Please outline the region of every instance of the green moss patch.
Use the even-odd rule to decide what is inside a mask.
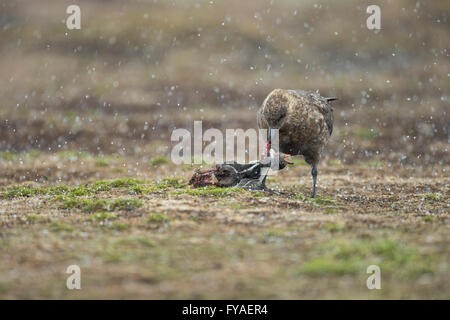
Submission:
[[[233,187],[226,188],[216,187],[202,187],[204,188],[200,188],[184,189],[179,191],[173,192],[170,194],[175,195],[186,194],[194,196],[206,196],[221,197],[225,197],[236,194],[243,191],[242,189]]]

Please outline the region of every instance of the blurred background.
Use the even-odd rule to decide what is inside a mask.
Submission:
[[[82,153],[97,157],[116,156],[137,158],[136,163],[145,164],[156,156],[167,157],[170,153],[170,134],[174,128],[190,128],[194,120],[203,120],[203,128],[256,128],[255,111],[273,88],[318,90],[325,96],[335,96],[340,99],[335,105],[335,130],[326,152],[324,163],[338,162],[344,164],[364,163],[377,167],[381,165],[391,168],[413,168],[416,174],[443,174],[435,165],[448,165],[450,64],[449,59],[449,1],[375,1],[381,7],[381,30],[368,30],[366,8],[374,1],[234,1],[143,1],[37,1],[1,0],[0,5],[0,151],[4,162],[23,154],[28,158],[43,154],[62,154],[76,157]],[[72,3],[81,7],[81,30],[68,30],[66,26],[66,9]],[[25,175],[12,172],[9,177],[20,180]]]

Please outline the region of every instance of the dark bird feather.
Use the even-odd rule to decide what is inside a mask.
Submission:
[[[293,155],[303,155],[306,162],[312,166],[313,183],[313,196],[315,196],[316,181],[317,173],[317,165],[320,159],[320,155],[328,140],[333,130],[333,108],[328,103],[338,99],[334,97],[323,97],[316,91],[275,89],[267,96],[257,114],[258,126],[263,129],[279,129],[279,151]]]

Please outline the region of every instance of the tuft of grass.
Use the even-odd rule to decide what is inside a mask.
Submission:
[[[147,217],[146,221],[152,223],[162,223],[167,222],[170,220],[168,216],[164,214],[160,213],[153,213]]]
[[[30,197],[39,194],[38,190],[36,188],[24,186],[14,186],[10,188],[3,192],[3,196],[8,198],[21,197]]]
[[[140,185],[134,185],[136,186],[131,186],[128,193],[134,195],[142,194],[147,193],[146,190],[147,192],[146,188]]]
[[[41,195],[66,196],[83,196],[90,195],[91,193],[89,188],[85,186],[81,186],[73,187],[65,185],[59,185],[46,187],[22,186],[13,186],[7,189],[2,195],[8,198],[21,197],[29,197]]]
[[[28,197],[40,195],[67,196],[67,197],[88,196],[95,192],[108,191],[114,188],[118,188],[134,186],[144,183],[144,181],[130,178],[122,178],[108,181],[101,180],[89,185],[79,186],[58,185],[45,187],[23,186],[13,186],[7,189],[2,195],[9,198],[18,197]]]
[[[157,156],[155,157],[154,157],[149,160],[149,164],[152,166],[157,166],[165,164],[167,164],[169,161],[166,157],[162,156]]]
[[[90,218],[91,220],[96,222],[101,221],[105,221],[117,219],[117,217],[114,213],[102,211],[101,212],[97,212],[90,216]]]
[[[55,220],[50,223],[50,230],[55,231],[53,232],[68,231],[73,231],[73,227],[69,225],[62,222],[58,221]]]
[[[219,187],[210,186],[210,187],[197,188],[189,189],[185,189],[170,193],[173,195],[186,194],[194,196],[204,196],[223,197],[230,196],[242,191],[242,189],[234,187],[223,188]]]
[[[136,186],[145,182],[140,180],[129,178],[122,178],[109,181],[98,181],[90,185],[78,186],[57,185],[53,186],[45,187],[23,186],[13,186],[7,189],[2,195],[9,198],[18,197],[30,197],[40,195],[67,196],[69,197],[84,196],[88,196],[95,192],[108,191],[114,188],[119,188],[132,186]]]
[[[111,211],[116,210],[123,210],[130,211],[142,206],[143,204],[142,200],[136,199],[115,199],[109,206],[109,207]]]
[[[184,182],[183,178],[179,177],[173,177],[169,178],[164,178],[159,182],[155,185],[156,188],[163,189],[170,187],[176,188],[177,189],[185,187],[187,185]]]
[[[112,187],[110,181],[106,181],[100,180],[102,181],[98,181],[94,182],[91,186],[91,189],[96,192],[109,191],[113,188]]]
[[[84,212],[91,212],[103,210],[106,210],[108,202],[106,200],[100,199],[82,199],[70,198],[68,199],[64,199],[62,205],[61,203],[60,208],[65,209],[79,209]]]
[[[423,195],[423,199],[426,201],[433,202],[440,202],[444,201],[444,197],[441,194],[437,193],[428,193]]]
[[[65,193],[64,190],[65,189],[60,189],[61,192],[58,192],[50,193],[50,195],[57,195],[61,193],[66,195],[70,197],[81,196],[87,196],[91,195],[92,191],[88,186],[78,186],[76,187],[69,187]]]
[[[88,196],[94,193],[108,191],[114,188],[121,188],[130,187],[135,188],[135,194],[142,193],[144,192],[139,192],[139,186],[145,183],[145,181],[131,178],[120,178],[113,180],[101,180],[88,185],[78,186],[59,185],[43,187],[27,186],[22,186],[18,185],[7,188],[2,194],[3,196],[8,198],[21,197],[29,197],[41,195],[51,195],[56,196],[55,200],[60,200],[66,197]],[[176,187],[185,186],[178,181],[168,179],[161,182],[161,187],[166,188],[171,185]],[[156,191],[160,187],[153,187]],[[149,189],[145,191],[151,191]]]
[[[130,194],[147,194],[153,192],[165,191],[166,190],[172,187],[173,188],[177,189],[185,187],[187,185],[181,177],[174,177],[172,178],[164,178],[150,186],[135,185],[130,188],[129,191]]]
[[[433,222],[435,220],[434,217],[427,215],[426,216],[422,216],[422,220],[426,222]]]

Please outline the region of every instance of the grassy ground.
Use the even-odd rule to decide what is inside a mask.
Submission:
[[[136,172],[133,178],[107,179],[116,176],[128,176],[116,170],[128,165],[131,159],[120,159],[118,168],[111,164],[98,167],[95,157],[86,156],[83,160],[63,160],[59,174],[70,176],[71,169],[88,176],[95,171],[98,175],[88,179],[54,185],[47,183],[26,183],[4,186],[0,198],[1,235],[0,246],[0,293],[2,298],[449,298],[448,276],[449,252],[449,177],[401,178],[389,167],[324,165],[319,176],[319,197],[313,200],[308,197],[311,190],[309,168],[301,164],[269,179],[269,185],[276,193],[252,192],[235,189],[191,189],[185,184],[193,170],[185,167],[175,167],[171,164],[145,165]],[[72,291],[65,289],[66,269],[71,264],[80,265],[82,272],[82,291]],[[367,267],[373,264],[380,266],[382,274],[382,290],[366,289]],[[31,169],[39,168],[39,163],[50,160],[44,155],[24,162]],[[5,167],[15,173],[17,169]],[[158,177],[155,172],[167,178]]]
[[[315,1],[190,1],[76,1],[82,12],[82,30],[67,30],[64,24],[66,1],[0,1],[0,205],[0,298],[450,298],[448,267],[450,261],[449,230],[450,158],[448,152],[448,99],[450,66],[448,62],[449,4],[443,1],[378,1],[382,11],[382,30],[375,32],[365,28],[367,3],[356,1],[319,2]],[[268,180],[275,194],[228,189],[190,189],[186,185],[195,167],[190,165],[174,166],[169,158],[171,148],[170,135],[174,128],[191,128],[194,120],[203,120],[203,129],[256,128],[255,110],[273,88],[318,89],[324,96],[336,96],[334,132],[319,167],[319,199],[308,199],[311,189],[310,168],[299,158],[296,165]],[[67,291],[65,270],[73,263],[82,269],[82,291]],[[382,290],[366,289],[366,268],[373,264],[381,266]]]

